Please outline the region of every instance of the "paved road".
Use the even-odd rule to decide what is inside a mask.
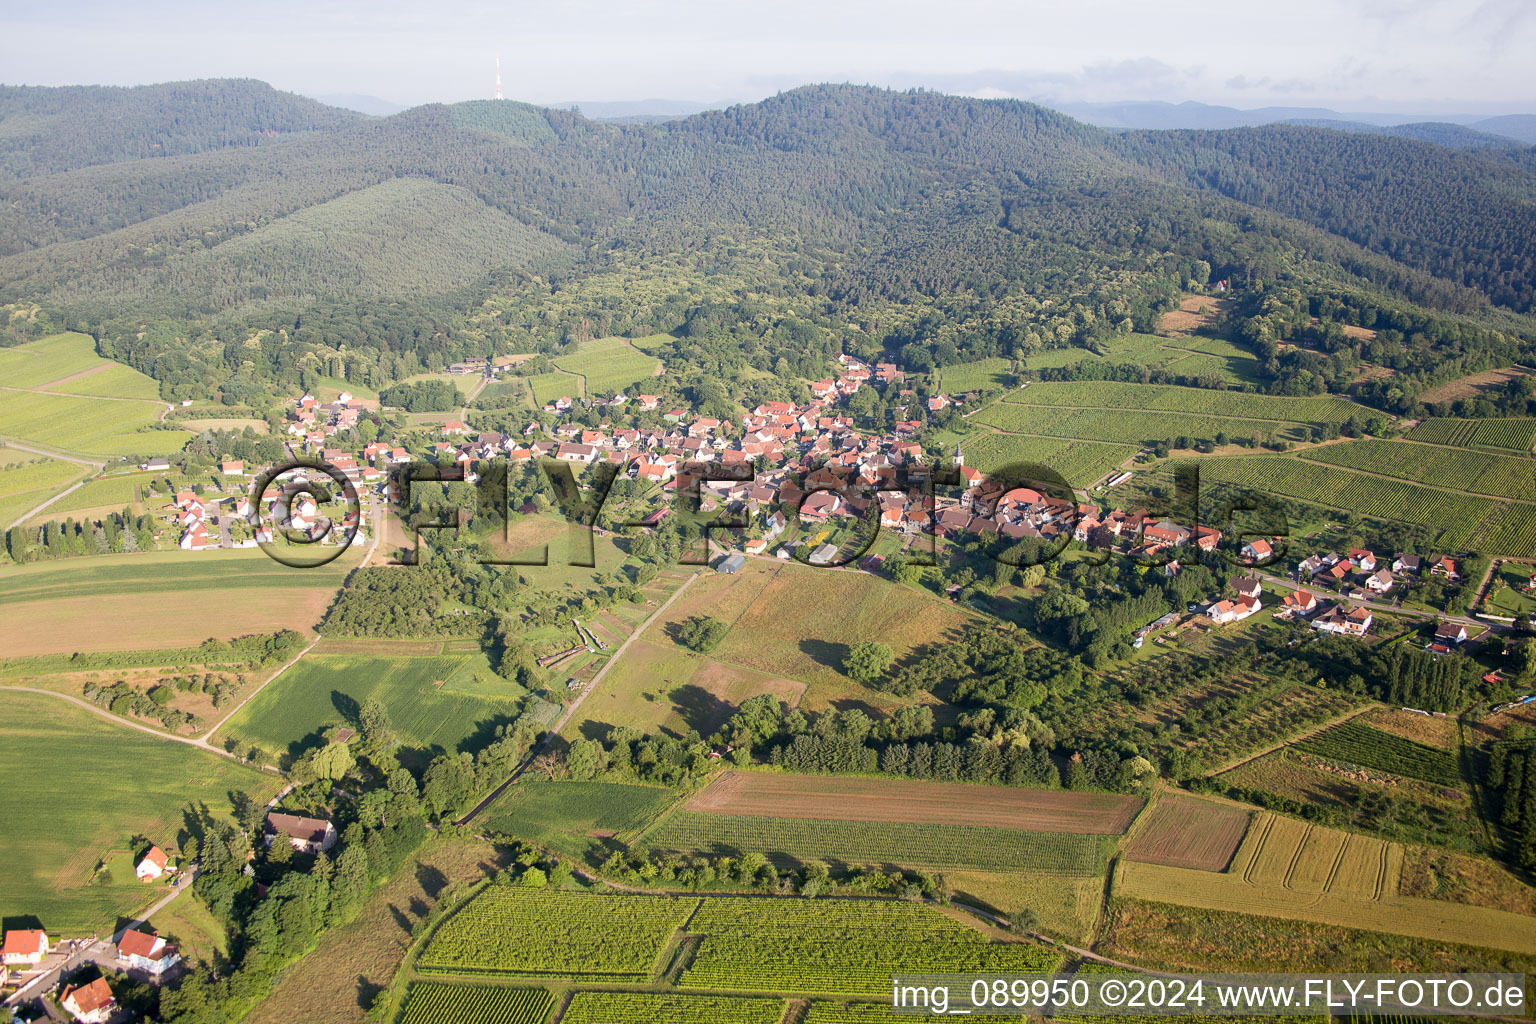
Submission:
[[[51,496],[41,503],[25,512],[21,516],[5,526],[7,530],[19,526],[51,505],[78,489],[94,477],[96,473],[88,473],[67,488]],[[7,447],[93,468],[97,473],[106,467],[104,462],[64,455],[7,439]]]
[[[657,610],[643,622],[613,653],[580,694],[550,728],[544,744],[532,751],[512,775],[468,812],[455,822],[456,826],[467,824],[521,776],[535,757],[549,744],[560,729],[574,714],[588,695],[594,692],[607,671],[623,654],[632,642],[654,623],[688,587],[700,575],[696,572],[682,583]]]
[[[1250,569],[1265,580],[1291,590],[1307,590],[1322,599],[1344,600],[1384,613],[1423,619],[1441,620],[1485,627],[1495,630],[1501,630],[1507,627],[1473,617],[1433,611],[1422,611],[1403,608],[1395,603],[1385,603],[1367,600],[1361,601],[1345,598],[1326,588],[1298,583],[1288,578]]]

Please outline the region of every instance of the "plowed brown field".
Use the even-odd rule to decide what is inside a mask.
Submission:
[[[1123,834],[1142,807],[1141,799],[1129,796],[1034,790],[1009,787],[916,781],[737,772],[729,772],[697,795],[687,806],[692,812],[761,817],[978,826],[1049,832],[1106,835]]]

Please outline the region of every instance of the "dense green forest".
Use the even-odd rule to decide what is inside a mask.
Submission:
[[[1343,389],[1393,412],[1413,408],[1418,393],[1449,377],[1529,357],[1536,334],[1536,157],[1518,148],[1461,151],[1413,139],[1294,126],[1214,132],[1107,133],[1031,104],[849,86],[807,86],[763,101],[659,124],[608,124],[513,102],[428,105],[385,119],[362,118],[239,80],[115,90],[0,90],[0,133],[11,156],[0,174],[0,301],[10,306],[4,337],[15,341],[67,326],[95,334],[103,351],[157,377],[167,399],[221,395],[233,405],[325,375],[379,388],[464,357],[509,352],[560,353],[580,335],[671,333],[678,341],[661,358],[710,379],[736,380],[748,366],[783,378],[819,376],[839,351],[895,360],[909,371],[1068,346],[1094,347],[1115,334],[1149,330],[1189,284],[1230,279],[1244,305],[1230,328],[1262,360],[1264,390],[1301,394]],[[63,117],[112,129],[68,132],[70,144],[44,160]],[[1399,371],[1388,384],[1357,380],[1362,360]],[[1347,326],[1378,329],[1369,346],[1343,333]],[[727,384],[719,402],[746,398]]]

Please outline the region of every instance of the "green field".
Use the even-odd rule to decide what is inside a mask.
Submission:
[[[1303,458],[1335,466],[1390,476],[1449,489],[1536,502],[1536,459],[1500,455],[1477,451],[1395,441],[1366,439],[1325,446],[1307,451]]]
[[[505,790],[477,819],[477,827],[537,842],[579,856],[596,834],[616,836],[622,841],[646,826],[679,796],[676,792],[663,788],[600,782],[551,782],[525,777],[522,782]]]
[[[976,972],[1023,973],[1050,969],[1061,961],[1059,952],[1034,944],[990,942],[984,934],[925,905],[891,900],[809,900],[707,897],[688,925],[688,932],[702,935],[696,954],[678,984],[683,988],[859,995],[889,993],[891,974],[922,971],[963,973]]]
[[[96,368],[110,362],[96,354],[94,341],[90,336],[76,333],[62,333],[10,348],[0,348],[0,381],[11,388],[34,388]]]
[[[387,654],[388,642],[379,642],[379,655],[323,654],[312,652],[257,695],[222,730],[268,750],[296,752],[321,741],[320,731],[329,724],[355,724],[356,709],[370,696],[384,703],[405,756],[426,761],[437,753],[458,751],[472,736],[516,715],[515,701],[470,696],[433,686],[437,680],[446,680],[462,667],[470,655],[409,656]],[[508,693],[515,698],[523,694],[519,688]]]
[[[1301,441],[1310,439],[1311,423],[1301,421],[1261,419],[1198,413],[1152,411],[1130,406],[1123,409],[1105,408],[1070,409],[1054,404],[1026,405],[1010,400],[984,408],[973,417],[973,421],[1013,432],[1138,445],[1184,437],[1212,440],[1221,432],[1232,438],[1250,438]],[[1027,394],[1044,385],[1036,385],[1026,390]]]
[[[1078,347],[1048,349],[1029,355],[1025,360],[1026,370],[1037,370],[1070,366],[1080,363],[1111,364],[1134,364],[1190,376],[1215,373],[1234,383],[1259,379],[1258,362],[1250,353],[1223,339],[1196,336],[1172,338],[1136,333],[1111,337],[1102,343],[1103,355]]]
[[[1199,415],[1309,423],[1344,422],[1363,409],[1341,398],[1326,396],[1294,398],[1163,385],[1149,385],[1103,381],[1083,382],[1038,382],[1010,394],[1005,401],[1013,404],[1064,407],[1194,413]]]
[[[561,397],[574,399],[584,397],[581,379],[573,375],[559,371],[525,377],[526,384],[531,391],[536,405],[541,407]]]
[[[1519,563],[1506,563],[1499,566],[1491,583],[1489,592],[1483,604],[1483,610],[1498,615],[1513,617],[1523,614],[1536,613],[1536,596],[1525,590],[1535,567]]]
[[[574,352],[556,358],[554,362],[559,369],[585,377],[585,392],[587,396],[605,395],[654,378],[660,364],[656,358],[634,349],[623,338],[607,338],[582,343]]]
[[[18,462],[8,462],[0,466],[0,530],[7,528],[12,521],[43,502],[83,474],[88,467],[23,452],[14,452],[30,460],[37,460],[29,464]]]
[[[554,995],[543,989],[445,985],[422,982],[411,986],[400,1024],[540,1024],[554,1007]]]
[[[1197,460],[1203,484],[1226,483],[1286,497],[1352,511],[1368,517],[1400,521],[1439,531],[1439,542],[1449,548],[1464,549],[1482,522],[1496,510],[1495,501],[1319,465],[1293,457],[1261,456],[1209,457]],[[1518,553],[1490,544],[1491,553],[1512,554]]]
[[[177,474],[133,472],[106,476],[90,480],[48,510],[49,514],[59,511],[108,508],[118,510],[142,500],[147,487],[154,481],[162,482],[169,478],[176,484],[202,483],[206,487],[213,482],[210,477],[184,478]],[[166,494],[164,503],[169,503],[171,495]],[[221,486],[238,486],[220,481]]]
[[[140,399],[158,402],[160,396],[158,383],[153,379],[125,365],[105,363],[102,369],[91,372],[84,376],[48,385],[42,389],[52,393],[99,397]]]
[[[228,814],[230,791],[241,790],[264,799],[276,791],[281,781],[215,755],[114,724],[55,697],[0,691],[0,821],[6,822],[6,885],[0,885],[0,918],[31,915],[53,934],[106,933],[120,916],[142,906],[158,891],[127,877],[90,883],[95,863],[111,850],[126,849],[133,836],[141,834],[171,848],[182,825],[182,809],[191,802],[206,803],[213,813]]]
[[[680,811],[669,816],[643,837],[643,844],[659,849],[680,852],[765,853],[778,862],[835,861],[855,865],[888,864],[910,868],[964,868],[1004,871],[1042,871],[1073,875],[1093,875],[1103,872],[1110,845],[1103,837],[1073,834],[1017,831],[969,826],[880,823],[739,816]]]
[[[1108,474],[1138,451],[1136,446],[1085,441],[1070,441],[996,433],[983,433],[969,435],[961,444],[967,464],[985,472],[991,472],[1014,462],[1032,462],[1051,468],[1073,487],[1084,488]]]
[[[940,370],[938,387],[944,391],[951,394],[983,389],[994,389],[1006,386],[1013,360],[999,357],[991,357],[974,361],[947,365]]]
[[[157,401],[106,401],[84,397],[27,391],[8,391],[0,408],[0,434],[67,450],[93,455],[168,455],[180,450],[194,435],[184,430],[139,430],[157,423],[162,407]]]
[[[777,1024],[783,1016],[786,1004],[782,999],[660,993],[629,993],[585,991],[575,993],[562,1019],[562,1024]]]
[[[631,344],[636,348],[647,351],[669,345],[675,340],[673,335],[662,333],[630,339]]]
[[[492,885],[446,919],[431,937],[417,962],[418,968],[427,973],[577,978],[614,981],[647,979],[654,972],[671,935],[688,920],[698,904],[697,897],[670,898],[647,895],[613,894],[596,895]]]
[[[1295,745],[1303,751],[1433,783],[1437,785],[1458,789],[1463,785],[1456,753],[1418,743],[1406,738],[1353,721],[1332,727]]]
[[[1536,419],[1511,417],[1491,419],[1426,418],[1405,435],[1411,440],[1460,447],[1483,446],[1527,453],[1536,442]]]

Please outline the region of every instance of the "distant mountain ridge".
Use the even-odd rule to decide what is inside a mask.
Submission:
[[[163,156],[186,155],[234,147],[258,146],[295,133],[342,129],[362,120],[359,115],[249,79],[213,79],[122,88],[103,86],[46,87],[0,86],[0,180],[73,170],[92,165]]]
[[[1376,112],[1342,112],[1320,107],[1268,107],[1245,109],[1188,101],[1175,104],[1163,101],[1083,102],[1040,102],[1091,124],[1111,130],[1172,130],[1187,129],[1218,130],[1281,123],[1300,123],[1356,130],[1399,127],[1418,124],[1446,124],[1464,127],[1480,133],[1504,137],[1526,145],[1536,145],[1536,115],[1522,114],[1491,117],[1468,114],[1453,115],[1399,114]]]

